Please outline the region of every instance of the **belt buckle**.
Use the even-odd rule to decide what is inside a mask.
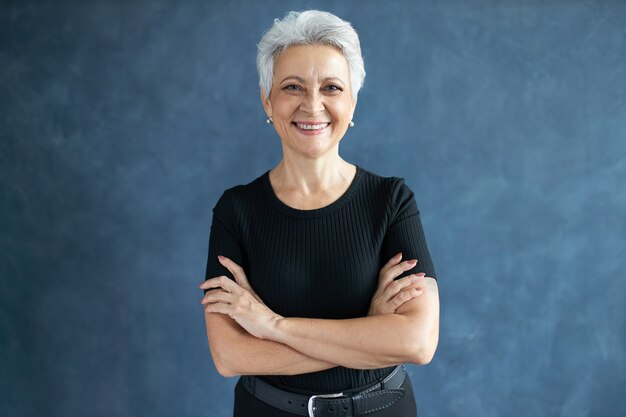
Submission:
[[[335,398],[343,396],[343,393],[338,393],[334,394],[326,394],[314,395],[309,398],[308,402],[308,406],[307,408],[309,417],[315,417],[314,413],[315,409],[314,405],[313,407],[313,402],[315,398]]]

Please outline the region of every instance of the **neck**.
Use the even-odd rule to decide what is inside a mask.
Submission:
[[[293,190],[303,194],[310,194],[342,186],[352,181],[355,171],[355,166],[345,161],[338,154],[324,158],[306,159],[295,161],[285,156],[274,169],[270,173],[270,177],[274,185],[282,189]]]

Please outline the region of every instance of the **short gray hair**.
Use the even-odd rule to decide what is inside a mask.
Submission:
[[[348,64],[350,75],[350,83],[353,100],[356,100],[359,91],[363,84],[365,73],[358,35],[349,22],[345,21],[330,13],[316,10],[307,10],[309,11],[297,12],[293,11],[286,14],[283,20],[275,19],[272,28],[265,33],[258,45],[257,68],[259,75],[259,86],[264,89],[267,99],[271,90],[274,72],[274,65],[277,59],[289,46],[300,45],[328,45],[338,48],[344,56]]]

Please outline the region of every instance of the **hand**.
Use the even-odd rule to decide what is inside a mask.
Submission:
[[[230,259],[226,257],[222,256],[218,256],[218,261],[233,274],[233,276],[237,282],[238,285],[243,288],[248,290],[260,303],[265,304],[257,294],[252,287],[247,279],[243,268]]]
[[[404,277],[398,280],[393,280],[404,272],[416,266],[417,260],[411,260],[400,262],[403,253],[398,253],[387,262],[380,271],[379,276],[378,286],[371,300],[368,316],[388,314],[393,314],[404,303],[422,294],[424,290],[421,285],[425,273],[421,272]]]
[[[205,281],[199,287],[203,289],[218,288],[206,293],[201,303],[205,306],[205,311],[211,313],[219,313],[227,315],[232,318],[251,335],[261,339],[269,339],[278,321],[283,318],[267,307],[251,287],[242,268],[227,257],[218,257],[221,264],[225,266],[233,275],[237,283],[225,276],[214,277]]]

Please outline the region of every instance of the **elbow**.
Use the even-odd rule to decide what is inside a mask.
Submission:
[[[223,377],[231,377],[238,376],[239,374],[228,360],[228,352],[226,355],[222,354],[216,349],[211,348],[211,355],[216,369],[219,374]]]
[[[435,353],[435,349],[429,349],[423,348],[415,351],[412,356],[410,362],[416,365],[426,365],[431,362],[433,358]]]
[[[423,338],[413,338],[414,342],[411,346],[407,356],[408,356],[408,362],[417,365],[426,365],[430,363],[434,357],[437,348],[438,342],[438,337],[434,336],[429,338],[421,337]]]
[[[223,377],[229,378],[230,377],[234,377],[240,375],[240,373],[236,371],[233,367],[228,366],[224,361],[214,359],[215,367],[218,373]]]
[[[239,374],[235,372],[230,371],[228,368],[224,368],[216,367],[217,370],[220,375],[227,378],[238,376]]]
[[[233,377],[239,375],[238,370],[241,369],[241,364],[236,360],[240,355],[240,351],[236,348],[241,345],[240,336],[243,329],[240,330],[234,327],[229,318],[216,313],[205,313],[208,342],[211,357],[216,370],[222,377]]]
[[[214,360],[216,371],[223,377],[232,377],[237,376],[237,373],[232,370],[221,362],[216,360]]]

